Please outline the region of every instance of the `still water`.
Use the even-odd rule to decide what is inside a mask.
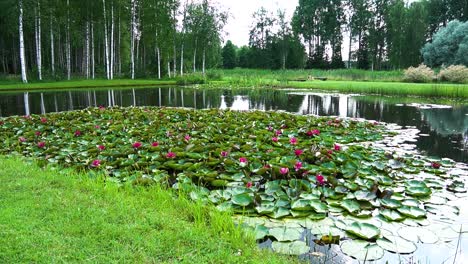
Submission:
[[[0,116],[40,114],[81,109],[91,106],[156,106],[187,107],[199,109],[212,108],[239,110],[281,110],[293,113],[361,118],[399,124],[405,128],[418,128],[421,132],[416,144],[419,150],[429,156],[446,157],[463,163],[468,163],[468,101],[455,101],[440,99],[427,99],[407,97],[402,98],[396,97],[368,96],[322,93],[312,93],[307,91],[258,89],[254,90],[223,90],[219,89],[205,90],[185,88],[163,88],[100,90],[87,90],[55,91],[20,93],[0,93]]]

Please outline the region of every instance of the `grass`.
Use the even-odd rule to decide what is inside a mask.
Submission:
[[[286,87],[310,89],[330,90],[342,92],[387,95],[411,95],[429,97],[468,98],[468,85],[454,84],[438,84],[422,83],[378,82],[360,82],[356,81],[352,82],[340,81],[309,81],[307,82],[289,82],[288,84],[279,86]]]
[[[119,186],[113,183],[104,183],[101,178],[92,179],[88,176],[67,171],[42,170],[36,164],[29,164],[14,158],[0,157],[0,249],[0,263],[45,263],[68,262],[118,263],[285,263],[298,261],[258,249],[253,239],[238,228],[234,226],[230,215],[200,204],[193,203],[171,191],[155,186],[151,187]]]
[[[202,88],[243,88],[248,87],[261,88],[266,87],[311,89],[328,90],[341,92],[386,95],[411,95],[429,97],[464,98],[468,98],[468,84],[428,83],[402,83],[403,71],[369,71],[353,69],[329,70],[291,70],[281,71],[246,69],[234,69],[232,70],[209,70],[205,78],[200,74],[188,74],[183,77],[167,80],[146,80],[142,79],[136,80],[123,79],[111,80],[82,80],[50,82],[39,82],[27,84],[17,83],[6,80],[0,82],[0,91],[37,90],[42,90],[111,87],[148,87],[162,85],[177,85],[202,84]],[[307,80],[308,76],[327,78],[327,81],[296,81],[299,80]]]
[[[159,85],[175,85],[177,81],[169,80],[148,80],[140,79],[136,80],[126,79],[117,79],[111,80],[99,79],[94,80],[82,80],[60,81],[55,81],[33,82],[25,84],[18,82],[0,82],[0,91],[32,90],[43,90],[63,88],[63,89],[80,88],[114,87],[127,87],[131,86],[134,87],[138,86],[141,87],[145,87]]]

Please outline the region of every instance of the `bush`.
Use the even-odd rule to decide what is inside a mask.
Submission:
[[[446,81],[454,83],[468,83],[468,68],[462,65],[453,65],[441,70],[438,76],[439,80],[444,81]]]
[[[423,64],[419,65],[421,66],[415,67],[417,68],[411,67],[409,68],[404,71],[404,80],[408,82],[421,83],[431,82],[433,80],[434,76],[434,71],[427,66]]]

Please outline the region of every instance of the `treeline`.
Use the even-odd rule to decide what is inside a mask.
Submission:
[[[91,79],[102,77],[109,79],[116,77],[173,77],[187,72],[204,71],[209,67],[216,67],[221,61],[221,33],[227,20],[227,14],[207,0],[192,1],[186,0],[1,0],[0,6],[0,51],[1,69],[4,75],[22,73],[23,82],[27,82],[27,73],[32,78],[40,80],[44,78],[61,79],[70,79],[74,76]]]
[[[254,22],[251,29],[249,46],[238,48],[236,55],[236,66],[254,68],[311,68],[328,69],[349,67],[378,70],[400,69],[418,65],[423,61],[421,50],[426,43],[431,41],[435,33],[453,20],[468,21],[468,0],[421,0],[412,2],[401,0],[299,0],[299,4],[296,9],[291,21],[285,21],[284,14],[280,11],[276,15],[262,8],[254,14]],[[343,47],[350,47],[346,52],[350,60],[343,61]],[[349,36],[349,43],[344,43],[344,35]],[[231,67],[233,63],[224,63],[226,67]]]

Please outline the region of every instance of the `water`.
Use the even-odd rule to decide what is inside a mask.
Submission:
[[[164,88],[100,90],[83,90],[18,93],[0,93],[0,117],[19,115],[40,114],[81,109],[92,106],[156,106],[187,107],[199,109],[212,108],[239,110],[280,110],[298,114],[328,115],[344,117],[360,118],[398,124],[404,128],[416,128],[421,131],[416,143],[417,149],[427,155],[450,158],[468,164],[468,102],[439,99],[426,99],[410,97],[394,97],[368,96],[322,93],[312,93],[307,91],[258,89],[254,90],[204,90],[184,88]],[[429,244],[418,244],[418,249],[414,254],[398,256],[387,252],[384,258],[376,263],[390,262],[387,263],[468,263],[468,257],[465,251],[468,247],[468,237],[464,235],[447,243]],[[319,246],[311,243],[312,251],[323,253],[324,257],[318,258],[310,256],[310,263],[356,263],[352,259],[340,253],[339,247]],[[457,223],[467,225],[467,210],[462,210],[462,214],[458,216]],[[464,198],[456,201],[459,208],[463,208],[468,199]],[[261,246],[269,246],[270,241]]]
[[[301,114],[328,115],[345,117],[362,118],[398,124],[406,128],[414,127],[422,131],[416,143],[418,150],[429,156],[446,157],[464,163],[468,163],[468,101],[454,101],[438,99],[427,99],[406,97],[402,98],[395,97],[367,96],[321,93],[311,93],[306,91],[257,89],[253,90],[224,90],[218,89],[206,90],[183,88],[167,88],[102,90],[82,90],[18,93],[0,93],[0,116],[37,114],[81,109],[91,106],[111,106],[115,105],[124,106],[158,106],[187,107],[199,109],[214,108],[241,110],[259,109],[264,110],[280,110]]]

